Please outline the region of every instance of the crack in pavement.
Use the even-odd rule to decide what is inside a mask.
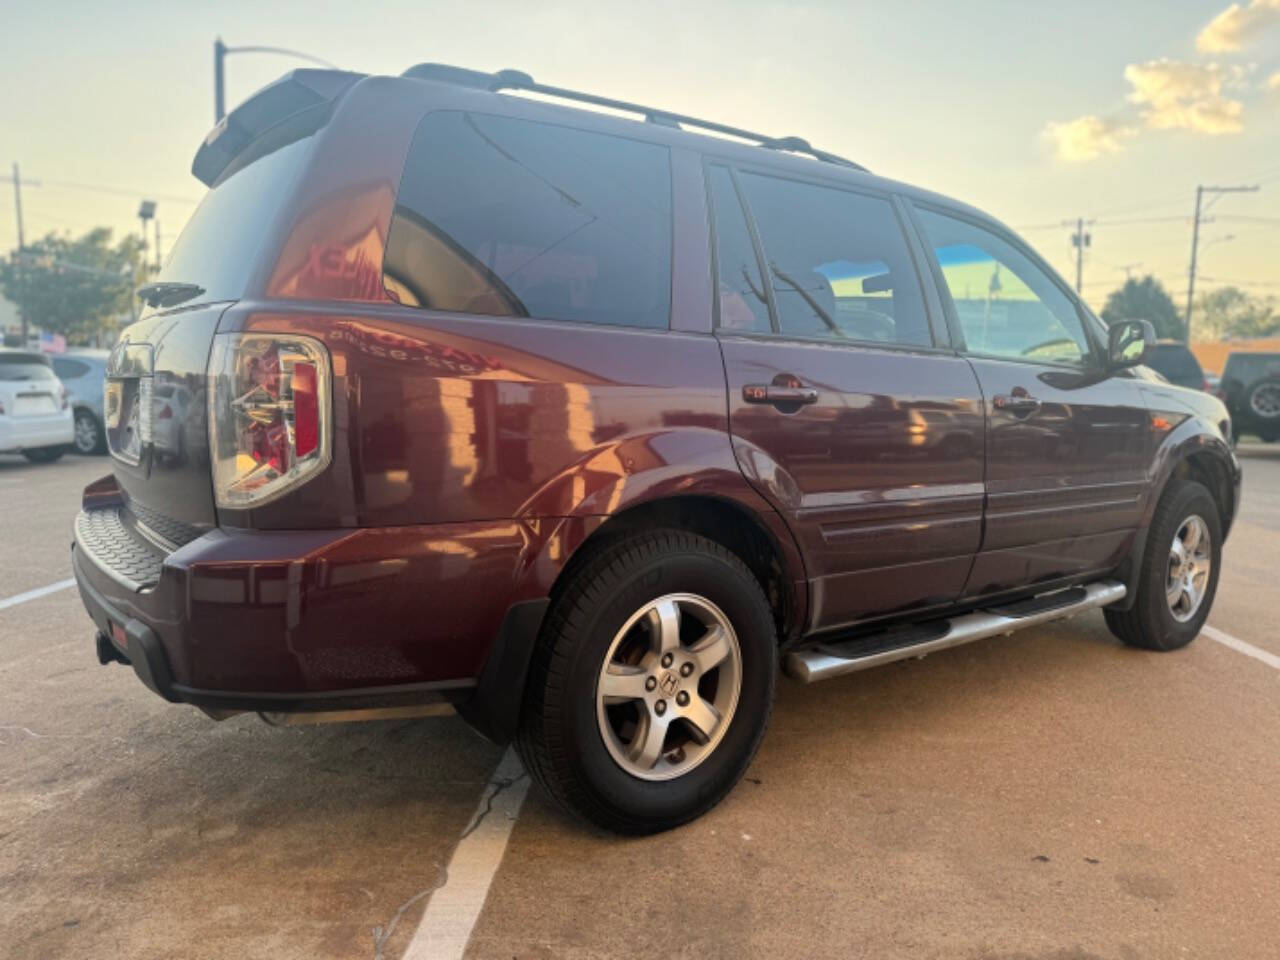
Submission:
[[[386,925],[373,927],[374,947],[374,960],[385,960],[385,947],[406,911],[447,884],[449,876],[448,868],[436,861],[437,875],[435,882],[403,902]],[[523,772],[514,777],[495,778],[486,783],[486,793],[482,807],[478,807],[467,826],[463,829],[458,838],[459,844],[473,833],[493,811],[493,804],[496,797],[528,776]]]
[[[473,833],[493,810],[493,801],[498,795],[523,779],[527,777],[527,772],[523,772],[517,776],[509,778],[502,778],[490,781],[489,786],[494,788],[487,795],[484,808],[477,810],[468,826],[464,830],[459,838],[459,842]]]
[[[447,883],[448,877],[448,869],[437,861],[435,865],[438,872],[434,883],[411,897],[399,906],[386,926],[376,926],[372,929],[374,940],[374,960],[385,960],[384,950],[387,942],[394,932],[404,913],[416,903],[422,900]]]

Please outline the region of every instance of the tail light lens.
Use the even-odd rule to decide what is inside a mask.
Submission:
[[[331,454],[330,364],[327,351],[320,342],[307,337],[260,334],[224,334],[216,337],[210,361],[208,386],[211,457],[216,498],[219,507],[246,508],[261,505],[302,484],[329,465]]]

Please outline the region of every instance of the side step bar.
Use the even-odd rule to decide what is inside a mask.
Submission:
[[[916,657],[973,641],[988,638],[1073,615],[1079,612],[1116,602],[1126,595],[1126,587],[1118,581],[1100,581],[1088,585],[1055,592],[1014,604],[999,606],[919,626],[923,632],[890,630],[881,635],[834,643],[826,643],[792,651],[784,658],[784,671],[794,679],[810,683],[870,668],[894,661]]]

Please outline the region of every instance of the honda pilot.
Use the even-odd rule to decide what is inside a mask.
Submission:
[[[1170,385],[1142,367],[1155,338],[1145,321],[1104,324],[1027,244],[991,216],[942,196],[881,177],[809,143],[541,84],[514,70],[491,74],[427,64],[393,77],[296,70],[235,109],[198,147],[192,173],[210,188],[108,360],[103,418],[113,472],[86,488],[74,531],[73,568],[103,662],[127,662],[151,691],[219,718],[255,711],[277,722],[454,711],[494,742],[514,742],[531,776],[557,803],[608,829],[642,834],[672,827],[711,809],[743,775],[765,733],[778,669],[806,684],[1098,608],[1121,642],[1153,651],[1180,648],[1196,637],[1215,599],[1223,542],[1239,505],[1240,469],[1226,438],[1227,412],[1214,396]]]

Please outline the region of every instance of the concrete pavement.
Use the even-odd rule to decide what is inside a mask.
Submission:
[[[1122,648],[1096,614],[806,688],[782,680],[769,734],[747,780],[703,820],[656,838],[619,839],[565,820],[532,790],[524,804],[465,952],[471,958],[838,957],[1091,958],[1280,957],[1280,672],[1203,636],[1184,652],[1161,656]],[[245,716],[219,724],[148,694],[127,669],[98,667],[75,590],[64,590],[0,612],[0,954],[9,957],[402,957],[501,754],[453,718],[275,730]],[[66,549],[80,486],[107,471],[106,461],[71,458],[47,468],[0,456],[0,599],[67,577]],[[1226,551],[1225,570],[1211,625],[1276,654],[1277,593],[1271,572],[1280,562],[1280,446],[1244,446],[1246,501]]]

